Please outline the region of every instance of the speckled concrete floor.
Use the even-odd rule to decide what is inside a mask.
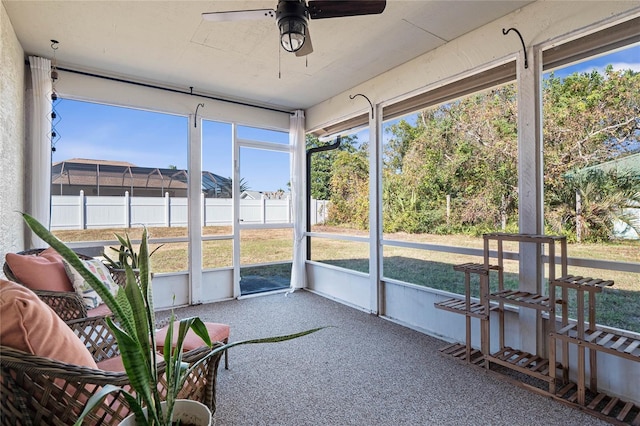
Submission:
[[[554,425],[572,426],[600,425],[607,424],[587,414],[498,379],[482,371],[441,355],[437,350],[447,344],[442,341],[305,291],[290,294],[277,294],[179,309],[175,312],[180,318],[196,314],[205,320],[231,324],[231,341],[291,333],[319,326],[332,326],[314,334],[284,343],[240,346],[230,350],[230,370],[219,369],[217,393],[218,408],[214,416],[216,425]]]

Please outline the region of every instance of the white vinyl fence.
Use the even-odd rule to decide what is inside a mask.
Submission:
[[[126,228],[144,225],[150,227],[187,227],[188,211],[187,197],[171,197],[167,194],[163,197],[130,197],[126,192],[124,196],[86,196],[81,192],[79,196],[52,195],[51,230],[111,228]],[[291,199],[240,199],[240,222],[247,224],[286,224],[292,222],[291,211]],[[232,225],[232,199],[205,198],[203,194],[202,226]],[[311,209],[311,224],[325,223],[327,217],[328,201],[312,200]]]

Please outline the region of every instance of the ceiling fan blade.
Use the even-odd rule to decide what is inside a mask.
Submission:
[[[386,6],[386,0],[350,0],[346,1],[326,0],[310,0],[308,4],[309,15],[311,19],[320,19],[351,16],[375,14],[379,14],[383,12]]]
[[[205,20],[215,22],[222,22],[235,21],[250,20],[269,19],[267,18],[275,19],[275,11],[271,9],[260,9],[256,10],[247,10],[233,11],[217,12],[203,13],[201,17]]]
[[[309,28],[307,28],[307,32],[304,43],[303,44],[301,48],[295,52],[295,56],[300,57],[305,56],[313,52],[313,48]]]

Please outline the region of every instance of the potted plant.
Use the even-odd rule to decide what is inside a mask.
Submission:
[[[139,284],[139,264],[140,254],[134,248],[128,234],[124,236],[124,237],[116,233],[114,234],[120,243],[120,248],[108,247],[113,251],[117,253],[117,261],[108,256],[106,252],[103,252],[103,256],[107,262],[111,274],[115,282],[122,286],[126,283],[126,264],[134,271]],[[149,258],[159,249],[165,244],[161,244],[148,254]]]
[[[143,229],[138,261],[141,282],[137,282],[130,264],[124,263],[128,284],[123,288],[119,288],[116,297],[112,295],[107,287],[87,269],[77,255],[36,220],[27,214],[23,214],[24,219],[33,232],[57,251],[71,266],[75,268],[108,305],[115,317],[106,319],[117,340],[125,370],[135,394],[114,386],[106,385],[88,401],[85,410],[81,413],[76,425],[81,425],[83,417],[98,405],[111,393],[123,392],[138,425],[168,426],[172,424],[178,393],[196,364],[190,366],[182,362],[183,342],[189,329],[193,330],[209,347],[213,346],[204,323],[197,317],[182,319],[175,331],[173,313],[166,336],[162,358],[166,364],[165,377],[168,388],[164,402],[159,389],[158,364],[160,360],[155,350],[156,344],[154,333],[155,319],[149,265],[147,230]],[[257,343],[273,343],[292,339],[312,333],[321,329],[317,328],[290,335],[234,342],[212,348],[209,357],[237,345]],[[174,332],[177,333],[177,345],[172,345]],[[204,362],[207,358],[198,360],[198,364]]]

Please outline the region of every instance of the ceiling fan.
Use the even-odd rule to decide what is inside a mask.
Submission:
[[[307,5],[304,0],[279,0],[275,10],[271,9],[244,10],[206,13],[202,14],[203,19],[216,22],[246,20],[275,19],[279,29],[281,44],[284,49],[289,52],[295,52],[296,56],[304,56],[313,52],[308,23],[308,19],[320,19],[375,14],[379,14],[383,12],[386,6],[386,0],[375,1],[365,0],[309,0]]]

